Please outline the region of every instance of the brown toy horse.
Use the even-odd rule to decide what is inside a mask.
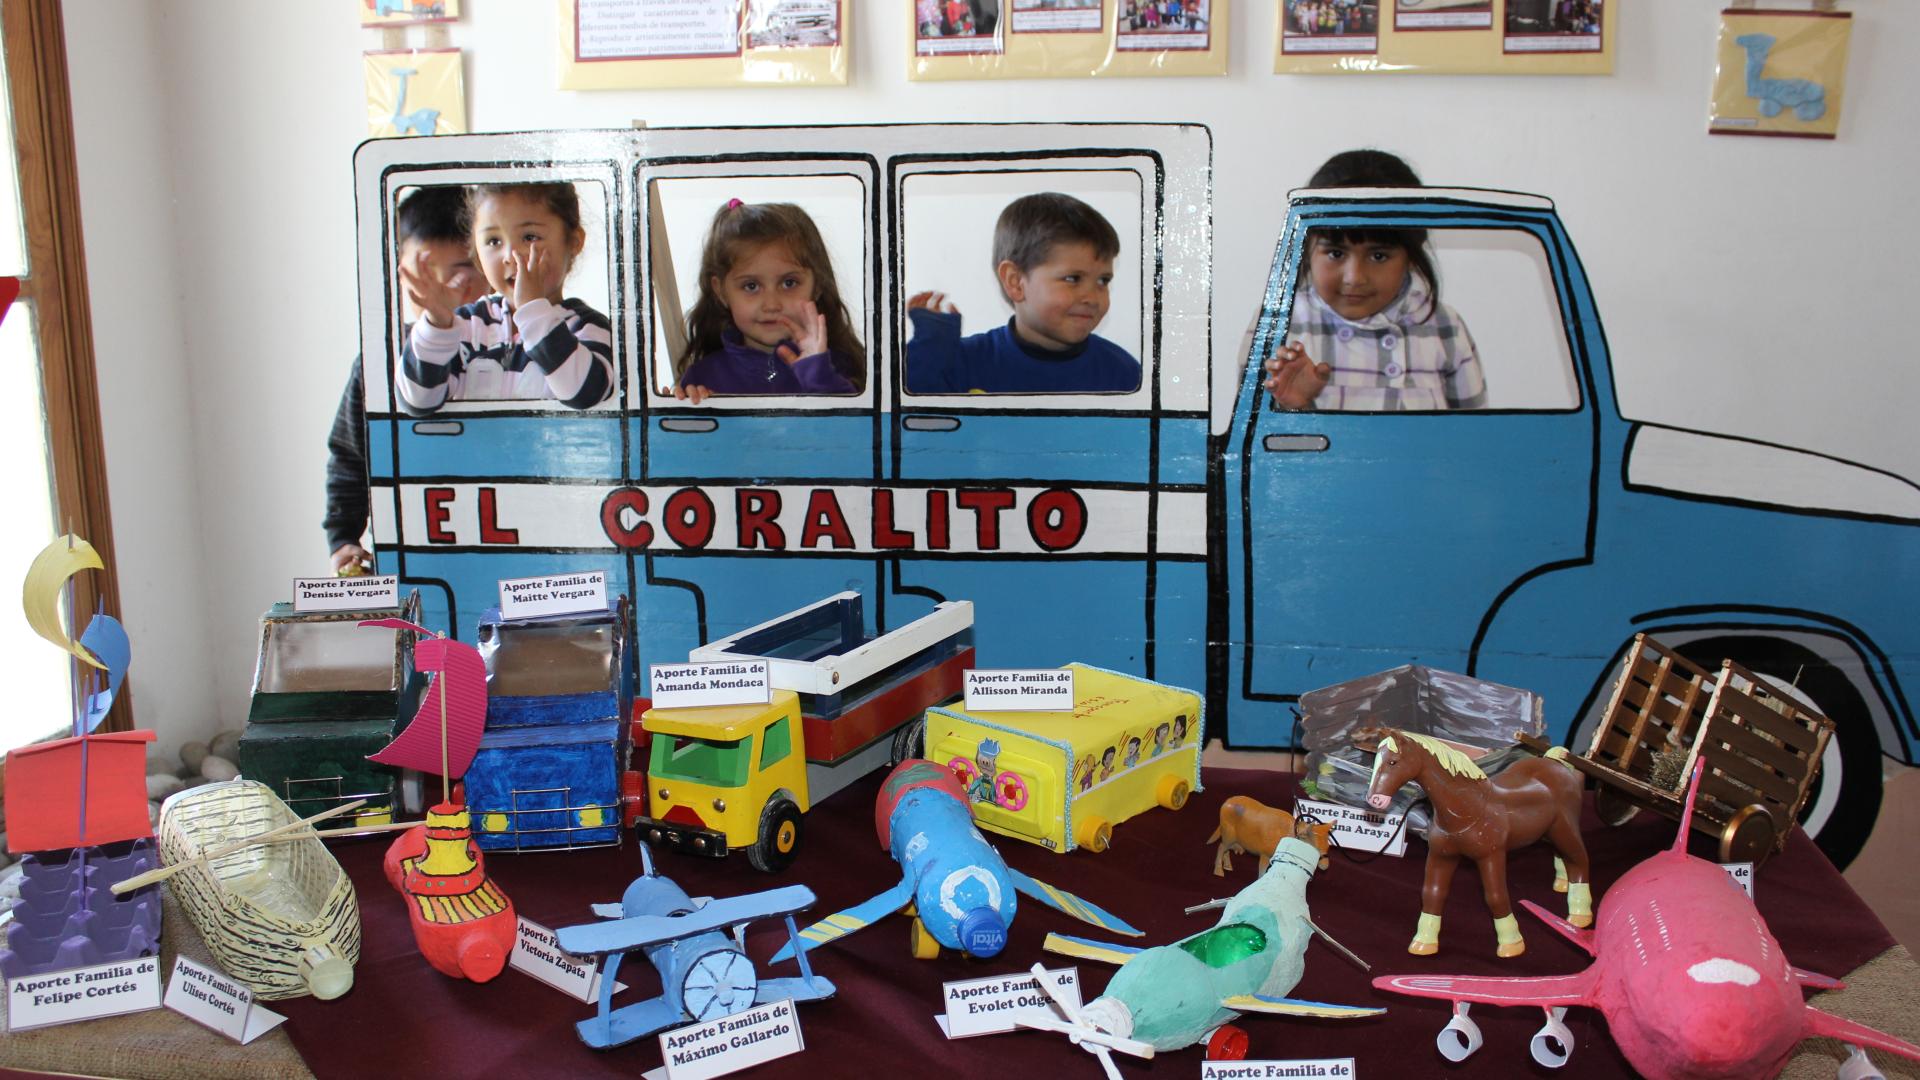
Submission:
[[[1489,779],[1465,754],[1427,735],[1371,726],[1354,732],[1353,744],[1377,752],[1368,803],[1383,811],[1401,786],[1416,779],[1429,796],[1433,808],[1420,919],[1409,952],[1420,956],[1437,953],[1442,914],[1457,865],[1463,856],[1477,864],[1487,906],[1494,917],[1499,957],[1521,956],[1525,948],[1505,885],[1507,853],[1545,838],[1557,852],[1555,890],[1568,892],[1569,922],[1581,928],[1593,924],[1588,859],[1578,826],[1583,782],[1579,774],[1563,762],[1565,750],[1543,758],[1525,758]]]

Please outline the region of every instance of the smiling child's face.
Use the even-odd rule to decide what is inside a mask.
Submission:
[[[813,272],[796,260],[786,243],[772,242],[742,253],[723,276],[708,282],[726,305],[734,324],[750,347],[770,353],[783,342],[796,338],[804,329],[800,323],[803,305],[818,299]]]
[[[1109,310],[1113,259],[1099,258],[1093,245],[1080,240],[1054,244],[1042,262],[1023,272],[1013,262],[1001,262],[999,272],[1003,292],[1014,308],[1015,330],[1027,342],[1056,351],[1082,344],[1097,328]]]
[[[1406,280],[1410,265],[1409,253],[1401,246],[1368,241],[1346,242],[1338,238],[1314,236],[1309,254],[1311,282],[1316,294],[1341,317],[1351,321],[1363,320],[1383,310],[1397,298]]]

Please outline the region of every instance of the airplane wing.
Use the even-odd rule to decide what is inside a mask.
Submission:
[[[1042,943],[1045,950],[1069,956],[1120,965],[1144,950],[1136,947],[1109,944],[1050,932]]]
[[[689,1016],[670,1005],[663,996],[640,1001],[613,1011],[604,1018],[597,1015],[577,1022],[576,1028],[582,1040],[592,1048],[605,1049],[620,1046],[670,1028],[689,1022]]]
[[[1920,1047],[1856,1022],[1807,1006],[1806,1011],[1806,1035],[1831,1037],[1853,1045],[1881,1050],[1920,1061]]]
[[[1223,997],[1221,1006],[1237,1011],[1341,1019],[1357,1018],[1384,1014],[1385,1009],[1331,1004],[1288,998],[1271,997],[1255,994]]]
[[[1840,980],[1797,967],[1792,967],[1791,972],[1796,981],[1803,989],[1824,990],[1833,990],[1844,989],[1846,984]]]
[[[811,905],[816,897],[806,886],[792,885],[752,894],[715,900],[685,915],[641,915],[563,928],[556,932],[561,948],[582,957],[630,951],[663,941],[676,940],[762,918],[786,915]]]
[[[787,977],[770,979],[761,979],[756,986],[754,1001],[755,1005],[786,999],[801,1002],[831,998],[836,992],[836,987],[830,980],[817,975],[810,978]]]
[[[896,886],[864,902],[827,917],[800,931],[801,948],[808,951],[859,930],[905,907],[913,898],[912,882],[904,878]],[[779,963],[793,957],[793,945],[790,941],[770,959],[769,963]]]
[[[1591,1006],[1595,980],[1591,969],[1572,975],[1537,977],[1433,976],[1399,975],[1373,979],[1374,988],[1415,996],[1457,1002],[1468,1002],[1507,1006]]]
[[[1548,911],[1538,904],[1528,900],[1522,900],[1521,905],[1531,912],[1543,922],[1591,956],[1596,956],[1593,930],[1575,927],[1564,919]]]
[[[1072,894],[1030,877],[1009,866],[1007,871],[1013,884],[1018,891],[1077,919],[1113,932],[1138,937],[1144,933],[1098,907]]]

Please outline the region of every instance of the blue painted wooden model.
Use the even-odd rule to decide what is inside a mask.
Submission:
[[[482,613],[478,647],[488,666],[488,728],[464,780],[477,840],[483,850],[516,850],[613,845],[621,843],[621,781],[629,751],[626,722],[633,698],[633,667],[627,602],[619,597],[604,612],[505,621],[496,608]]]
[[[899,885],[801,931],[798,948],[805,951],[838,939],[911,905],[914,956],[929,960],[943,947],[981,958],[996,956],[1005,946],[1020,892],[1080,920],[1118,933],[1139,936],[1142,932],[1088,902],[1010,868],[974,825],[969,800],[952,771],[926,760],[905,760],[883,782],[875,813],[880,840],[904,871]],[[790,944],[775,955],[776,962],[787,957],[796,947]]]
[[[563,928],[556,933],[561,948],[574,955],[599,957],[597,1015],[575,1025],[583,1041],[595,1049],[609,1049],[681,1024],[709,1021],[783,998],[799,1002],[827,999],[836,992],[831,980],[813,974],[803,953],[799,958],[800,977],[761,979],[743,951],[744,926],[757,918],[783,917],[791,940],[798,940],[792,914],[814,903],[812,890],[796,885],[726,899],[690,898],[675,882],[656,873],[646,846],[641,844],[643,874],[628,886],[619,905],[595,905],[595,912],[609,916],[608,921]],[[621,960],[638,949],[661,974],[661,995],[616,1009],[611,1008]]]

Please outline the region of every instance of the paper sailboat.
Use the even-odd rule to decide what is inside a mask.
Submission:
[[[26,577],[22,598],[29,625],[41,636],[72,655],[77,689],[72,737],[9,751],[4,765],[8,851],[22,855],[21,897],[0,952],[0,973],[11,977],[151,955],[158,950],[161,915],[160,894],[155,886],[115,898],[110,886],[154,868],[156,861],[146,803],[145,744],[156,738],[151,731],[90,734],[105,717],[130,661],[130,648],[119,622],[98,613],[77,642],[60,617],[60,598],[72,577],[83,570],[104,568],[100,556],[85,540],[68,535],[55,540],[37,556]]]

